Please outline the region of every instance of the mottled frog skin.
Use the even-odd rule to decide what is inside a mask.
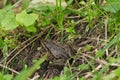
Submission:
[[[69,48],[67,47],[62,47],[62,45],[61,45],[49,40],[46,40],[42,42],[49,51],[51,55],[52,54],[53,55],[55,60],[53,60],[54,65],[55,64],[62,65],[66,62],[69,57],[70,59],[71,53],[71,52]]]
[[[66,54],[68,54],[65,48],[58,44],[53,42],[54,41],[47,40],[43,42],[46,47],[51,53],[51,55],[52,53],[54,57],[57,58],[64,58],[62,57],[67,58],[70,57]]]

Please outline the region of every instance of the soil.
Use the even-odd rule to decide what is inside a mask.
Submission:
[[[43,55],[48,54],[49,54],[49,58],[41,65],[41,68],[36,71],[33,75],[38,74],[41,78],[45,79],[60,75],[63,70],[64,66],[68,66],[69,65],[77,67],[78,66],[85,63],[87,64],[89,60],[92,60],[91,57],[94,57],[95,51],[97,49],[101,49],[101,44],[98,43],[100,38],[103,38],[103,33],[104,29],[101,28],[101,31],[99,27],[94,28],[92,32],[90,31],[89,31],[86,33],[84,33],[83,28],[81,31],[81,26],[82,25],[76,26],[78,32],[81,34],[85,34],[80,38],[76,38],[72,41],[68,43],[66,42],[65,41],[63,45],[60,41],[60,39],[59,34],[54,37],[54,38],[46,40],[44,36],[46,36],[47,33],[46,32],[52,27],[46,27],[46,29],[40,31],[41,33],[36,34],[33,38],[29,38],[25,36],[21,35],[18,40],[20,44],[20,47],[13,52],[8,58],[7,56],[7,60],[6,62],[9,67],[13,69],[18,72],[19,72],[25,68],[25,65],[27,65],[27,67],[31,67],[34,63],[34,60],[36,60],[40,59]],[[90,51],[86,51],[86,48],[85,50],[86,45],[90,45],[91,46],[91,50]],[[89,71],[87,71],[82,71],[79,76],[86,75],[84,74],[87,72]],[[52,35],[55,31],[56,32],[54,28],[51,32]],[[78,70],[73,70],[73,72],[76,72]],[[75,59],[72,57],[76,56],[76,58]],[[77,51],[80,49],[80,52]],[[98,65],[97,63],[96,67]],[[68,62],[66,61],[69,60]],[[84,27],[86,27],[85,25]],[[90,66],[89,67],[90,69]],[[10,72],[11,74],[11,71]],[[82,72],[82,75],[81,74]]]

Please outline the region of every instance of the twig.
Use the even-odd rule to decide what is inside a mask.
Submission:
[[[46,27],[48,28],[44,29],[44,31],[40,33],[35,37],[37,38],[34,38],[31,42],[27,44],[21,49],[13,56],[12,57],[7,63],[7,65],[12,61],[14,57],[15,57],[28,46],[34,42],[36,40],[42,36],[50,27]]]
[[[19,72],[15,71],[15,70],[8,67],[1,64],[0,63],[0,67],[2,67],[8,69],[10,71],[16,73],[14,74],[19,74]]]
[[[105,40],[105,45],[107,45],[107,30],[108,22],[108,18],[106,18],[105,21],[105,38],[106,42]],[[108,56],[108,49],[106,49],[106,56]]]
[[[94,60],[97,61],[99,63],[104,65],[109,64],[109,63],[103,60],[97,59]],[[120,66],[120,64],[117,62],[113,62],[115,63],[111,63],[110,66],[115,66],[116,67]],[[92,59],[93,59],[95,58],[87,54],[83,54],[83,55]]]
[[[11,55],[19,48],[21,47],[31,40],[37,36],[38,35],[36,35],[32,37],[22,43],[20,43],[22,44],[18,46],[7,55],[0,63],[1,63]]]
[[[36,80],[41,76],[37,74],[38,75],[36,75],[31,79],[28,80]]]

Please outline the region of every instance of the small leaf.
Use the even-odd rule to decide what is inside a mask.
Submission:
[[[27,31],[32,32],[36,32],[37,31],[35,27],[33,26],[27,26],[29,27],[25,27]]]
[[[6,14],[4,19],[1,21],[2,29],[5,30],[11,30],[15,29],[18,25],[15,19],[14,12],[12,11],[8,11],[10,12],[6,12],[8,13]]]
[[[2,48],[3,53],[6,53],[8,48],[7,44],[2,40],[0,40],[0,48]]]
[[[22,12],[16,15],[16,19],[19,24],[22,25],[26,26],[30,26],[34,24],[35,20],[37,20],[38,16],[38,15],[34,13],[30,14],[27,14],[26,11],[22,11]]]
[[[5,42],[2,40],[0,40],[0,48],[3,48],[5,46]]]
[[[91,50],[91,46],[87,44],[85,47],[86,51],[90,51]]]
[[[66,32],[71,33],[75,33],[74,26],[69,26],[71,27],[66,28]]]

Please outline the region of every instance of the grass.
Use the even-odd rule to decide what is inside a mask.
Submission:
[[[28,8],[28,3],[24,1],[24,9],[23,9],[18,13],[13,14],[11,10],[15,7],[14,6],[19,4],[19,2],[18,2],[13,5],[9,7],[6,1],[8,0],[5,0],[4,4],[7,5],[0,12],[0,35],[1,33],[0,40],[0,52],[4,56],[0,58],[1,59],[3,59],[3,63],[2,61],[0,62],[1,66],[0,80],[27,80],[37,69],[46,59],[45,55],[32,66],[31,67],[24,70],[22,70],[17,74],[13,73],[15,69],[11,69],[11,68],[15,61],[11,62],[7,66],[7,59],[6,59],[8,55],[12,56],[13,55],[9,54],[15,47],[17,47],[16,52],[18,48],[18,52],[21,50],[20,47],[21,44],[18,38],[22,34],[31,35],[29,36],[24,36],[30,39],[26,44],[28,45],[31,44],[32,46],[31,50],[34,50],[34,45],[38,38],[39,39],[48,39],[55,40],[61,42],[61,44],[66,44],[71,43],[72,47],[76,47],[76,52],[74,56],[72,56],[73,59],[72,64],[69,63],[70,59],[65,63],[64,69],[60,72],[59,76],[54,76],[48,79],[51,80],[104,80],[119,80],[120,78],[119,74],[120,76],[119,70],[120,72],[119,62],[120,58],[119,55],[120,51],[119,36],[120,38],[119,24],[120,20],[119,15],[119,6],[116,10],[116,6],[112,4],[116,2],[114,1],[109,2],[108,0],[106,4],[101,2],[99,3],[100,2],[95,3],[94,0],[90,0],[86,2],[83,0],[80,1],[76,0],[70,0],[66,1],[67,6],[63,7],[63,0],[58,0],[53,4],[46,4],[49,6],[43,6],[34,7],[35,5],[37,6],[38,3],[34,4],[32,7]],[[35,37],[37,38],[31,37],[36,35],[37,34],[42,34]],[[18,35],[16,34],[21,34],[16,37],[14,37],[14,35]],[[109,4],[113,5],[114,7],[113,9]],[[25,63],[27,62],[26,58],[24,58],[25,60],[24,64]],[[9,14],[10,12],[12,15],[11,17]],[[50,27],[51,29],[48,28],[48,30],[45,28]],[[12,44],[16,42],[17,43],[13,46],[14,45]],[[73,42],[77,44],[74,46]],[[82,46],[77,47],[78,44]],[[6,21],[9,25],[7,23],[7,28],[6,25]],[[38,33],[41,31],[43,33]],[[19,31],[24,30],[21,32]],[[14,60],[16,57],[15,55]],[[41,79],[43,78],[38,77]],[[23,36],[22,39],[24,39]],[[7,16],[4,15],[6,14]],[[45,31],[47,30],[48,32]],[[31,40],[33,39],[34,41]],[[76,41],[78,40],[79,42]]]

